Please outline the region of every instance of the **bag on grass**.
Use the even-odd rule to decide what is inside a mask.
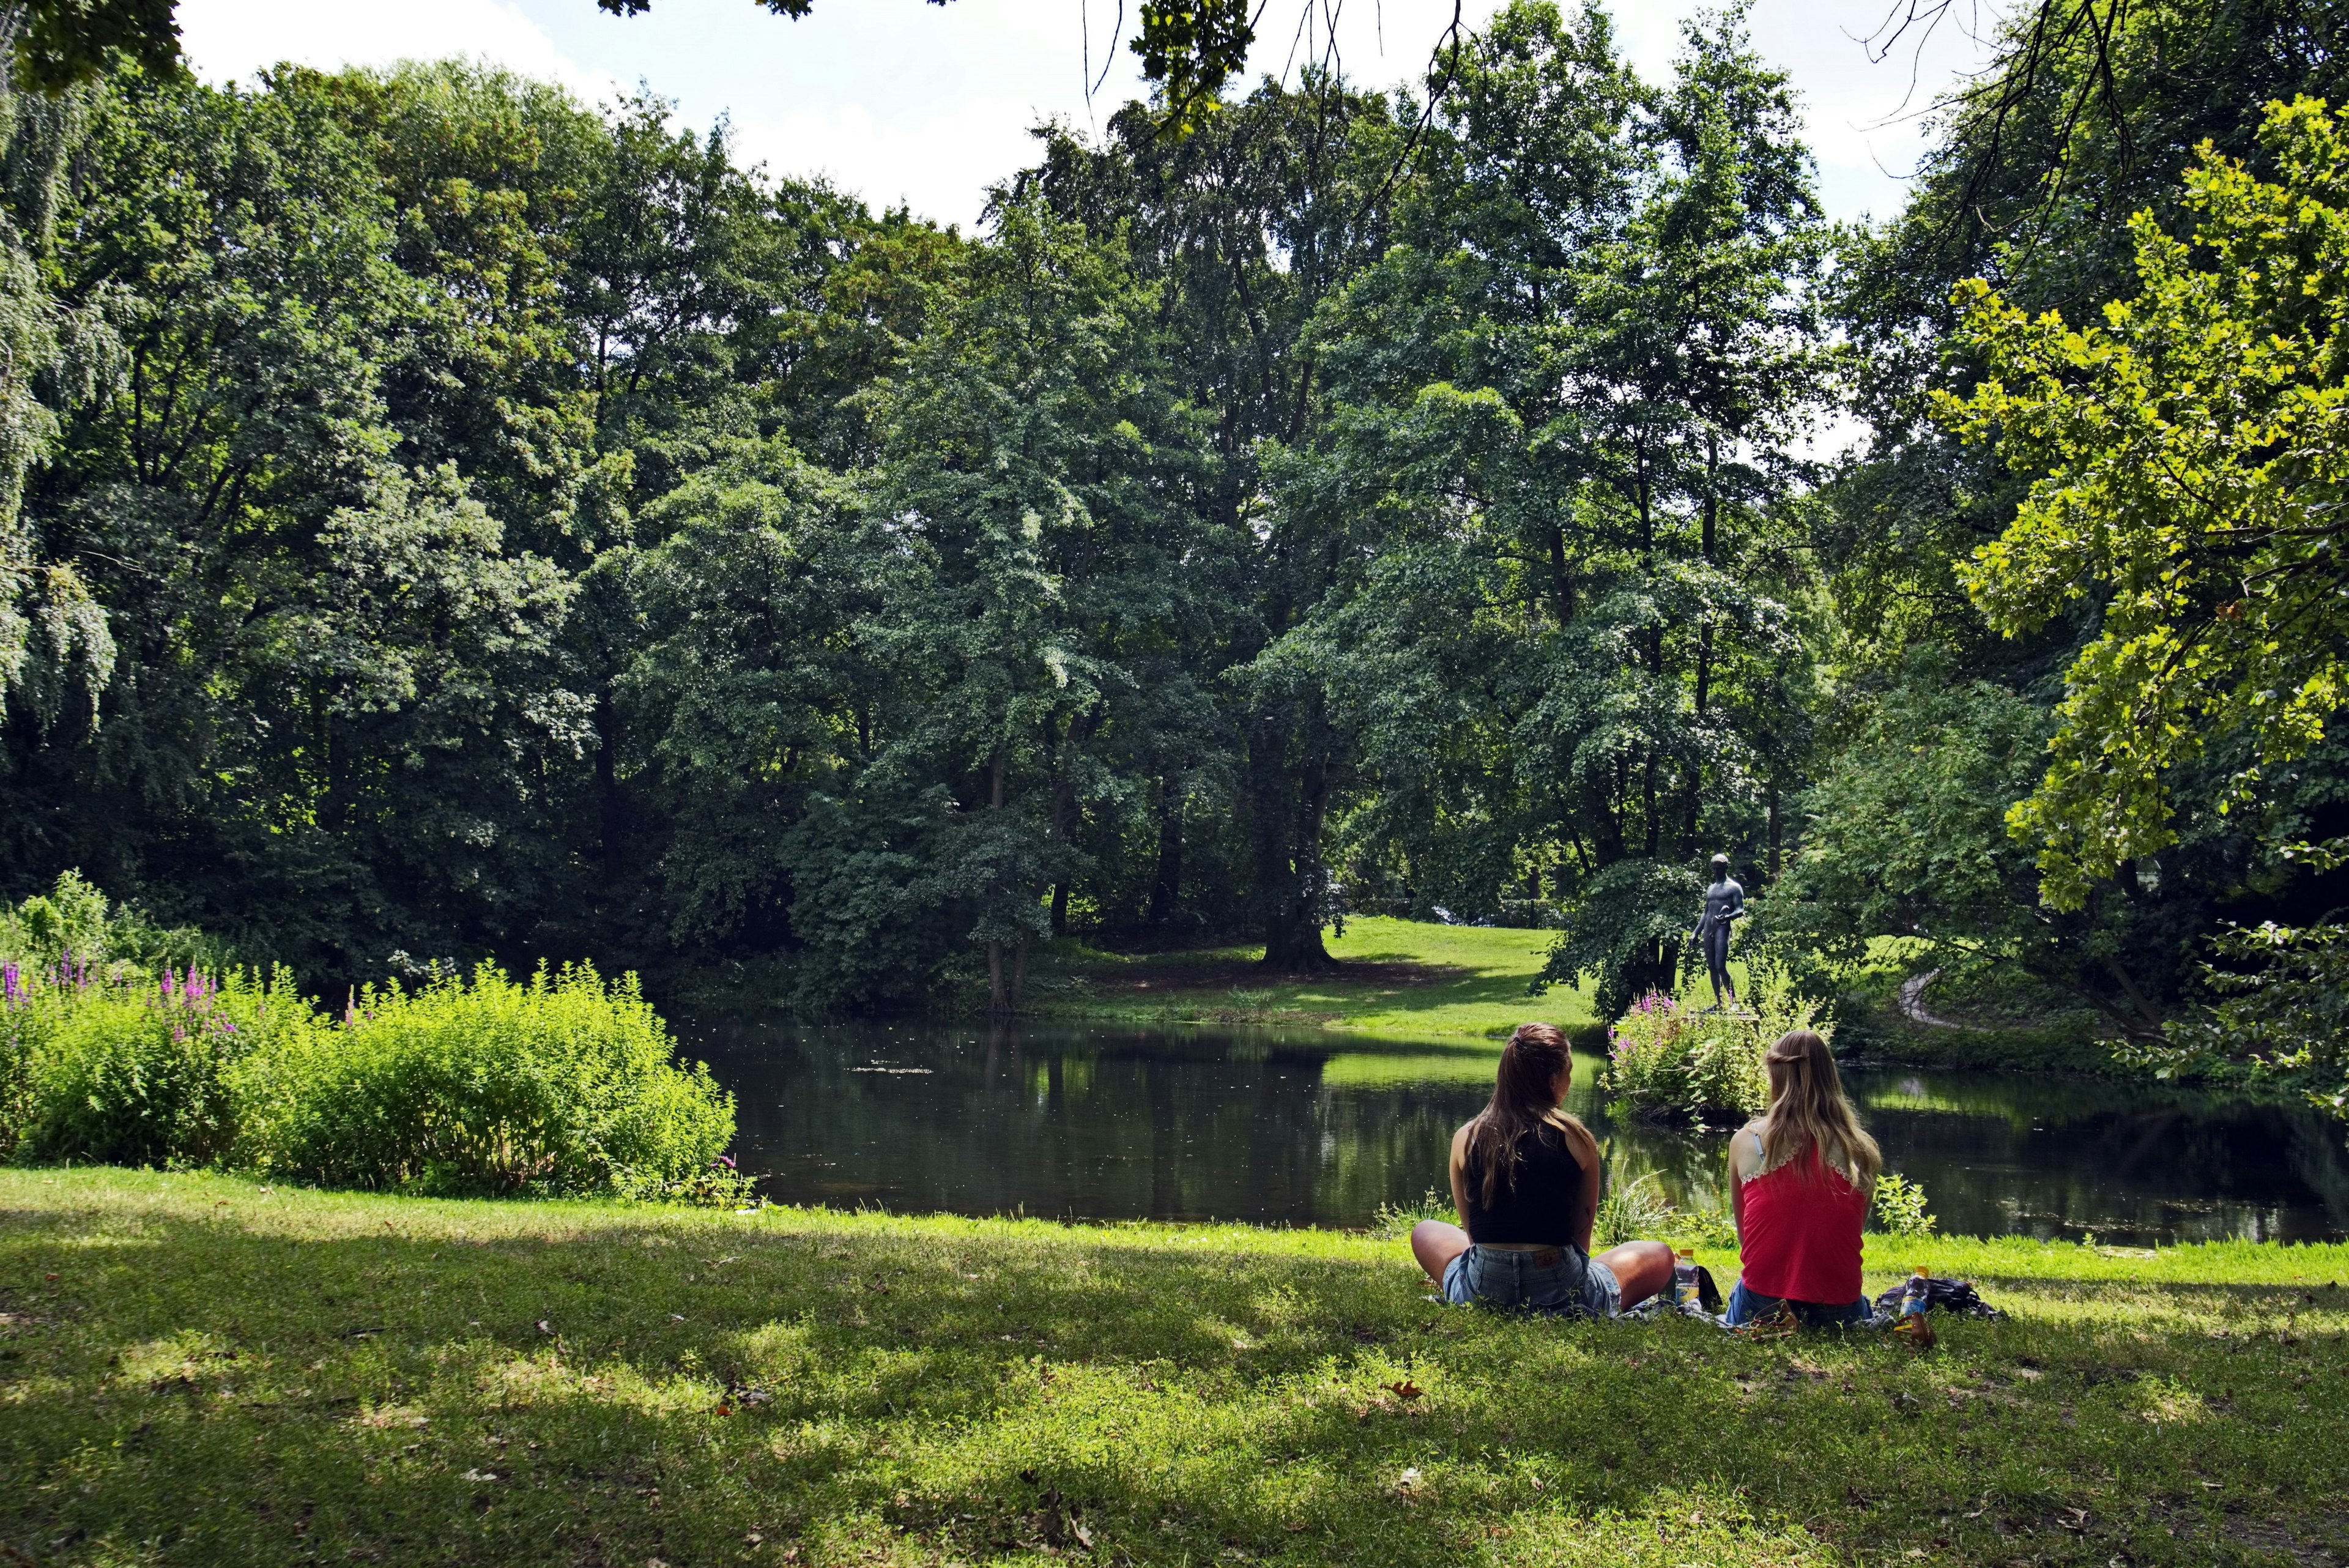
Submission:
[[[2002,1311],[1983,1302],[1971,1281],[1931,1276],[1926,1281],[1927,1310],[1940,1310],[1971,1317],[1996,1320],[2006,1316]],[[1905,1281],[1882,1293],[1875,1301],[1876,1318],[1880,1322],[1897,1321],[1902,1305],[1903,1293],[1908,1284]]]

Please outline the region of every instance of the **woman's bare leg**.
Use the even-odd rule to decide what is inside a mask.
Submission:
[[[1615,1274],[1620,1286],[1620,1306],[1627,1309],[1668,1288],[1674,1277],[1675,1255],[1673,1249],[1665,1243],[1643,1241],[1623,1243],[1602,1253],[1595,1260],[1607,1265]]]
[[[1472,1244],[1467,1233],[1458,1226],[1438,1220],[1425,1220],[1415,1225],[1411,1234],[1411,1243],[1415,1258],[1440,1289],[1450,1263]]]

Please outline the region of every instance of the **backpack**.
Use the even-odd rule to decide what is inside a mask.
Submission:
[[[2002,1319],[2007,1314],[1983,1302],[1971,1281],[1930,1276],[1927,1280],[1927,1310],[1941,1310],[1966,1316],[1992,1320]],[[1881,1293],[1874,1303],[1878,1318],[1896,1318],[1899,1314],[1907,1284],[1906,1280]]]

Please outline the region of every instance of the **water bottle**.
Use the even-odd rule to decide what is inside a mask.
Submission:
[[[1934,1344],[1934,1334],[1928,1316],[1930,1275],[1928,1268],[1919,1266],[1905,1285],[1895,1331],[1906,1336],[1914,1347],[1923,1349]]]
[[[1698,1302],[1697,1274],[1693,1249],[1680,1249],[1675,1255],[1675,1272],[1672,1288],[1672,1299],[1675,1309],[1685,1309]]]

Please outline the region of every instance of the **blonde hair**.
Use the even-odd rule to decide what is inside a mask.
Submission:
[[[1871,1194],[1883,1160],[1878,1147],[1859,1124],[1852,1106],[1841,1089],[1834,1060],[1825,1040],[1814,1031],[1799,1030],[1787,1033],[1770,1047],[1765,1056],[1772,1098],[1759,1131],[1765,1169],[1775,1168],[1816,1148],[1825,1161],[1837,1153],[1855,1186]]]

